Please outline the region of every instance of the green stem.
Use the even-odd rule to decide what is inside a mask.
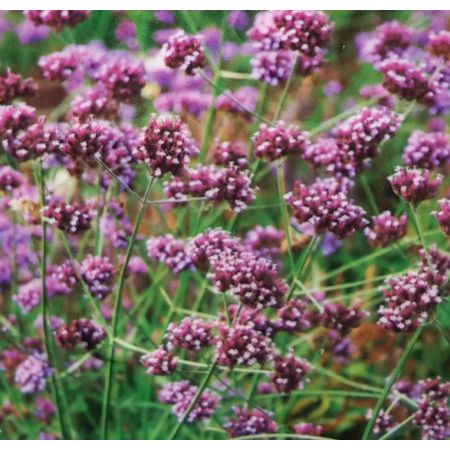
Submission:
[[[41,280],[42,298],[41,300],[44,336],[44,344],[48,359],[48,365],[53,371],[51,378],[51,384],[54,395],[61,432],[63,439],[72,439],[72,427],[67,403],[55,357],[51,330],[49,320],[48,301],[46,280],[47,266],[47,223],[43,216],[41,217],[42,227],[41,270]],[[46,204],[45,177],[43,166],[40,164],[37,178],[39,181],[40,198],[42,209],[44,209]]]
[[[298,265],[295,270],[295,274],[292,281],[292,284],[287,296],[287,302],[291,299],[294,293],[295,289],[295,281],[301,279],[304,270],[306,266],[306,263],[310,255],[315,243],[317,239],[317,235],[314,235],[309,242],[307,247],[302,254],[300,259]]]
[[[369,421],[364,431],[362,438],[364,440],[369,440],[374,426],[384,403],[390,392],[396,380],[401,373],[404,365],[416,342],[425,326],[425,324],[417,329],[410,339],[406,348],[394,369],[388,381],[385,386],[383,391],[378,400],[373,412],[372,416]]]
[[[426,244],[419,214],[417,212],[417,208],[415,207],[410,203],[409,204],[410,210],[414,221],[417,234],[423,249],[425,253],[426,258],[430,267],[431,267],[432,264],[430,256],[428,252]]]
[[[288,253],[289,261],[291,272],[294,270],[294,262],[292,250],[292,242],[289,218],[287,207],[284,197],[285,189],[285,178],[284,174],[283,161],[277,164],[277,179],[278,193],[280,205],[280,210],[287,241]]]
[[[374,214],[379,214],[380,210],[378,206],[372,191],[370,188],[367,178],[367,176],[365,173],[361,175],[361,180],[363,188],[368,199]]]
[[[107,364],[105,380],[105,386],[102,405],[101,424],[101,436],[103,440],[107,439],[108,433],[108,420],[111,396],[114,367],[115,346],[114,339],[117,333],[118,323],[120,314],[122,299],[127,269],[143,217],[146,203],[148,199],[155,178],[151,177],[145,191],[143,203],[140,205],[136,220],[134,229],[130,240],[125,259],[119,277],[119,282],[114,307],[112,319],[110,342],[107,358]]]
[[[385,434],[378,439],[381,440],[386,440],[390,438],[401,429],[408,424],[414,419],[415,414],[412,414],[396,426],[394,427]]]
[[[200,154],[200,159],[203,164],[206,160],[207,152],[212,133],[213,133],[213,128],[215,117],[216,112],[215,103],[216,99],[219,94],[218,82],[220,77],[218,68],[215,70],[213,81],[214,86],[213,91],[213,95],[211,100],[211,104],[209,108],[208,113],[204,134]]]
[[[286,102],[287,98],[293,79],[294,78],[300,55],[297,53],[288,79],[285,85],[275,114],[274,121],[275,122],[279,120],[280,118]]]
[[[218,363],[216,359],[211,365],[201,384],[198,389],[189,406],[185,412],[181,419],[177,424],[170,435],[169,440],[174,440],[176,437],[182,426],[190,414],[206,388],[209,382]]]

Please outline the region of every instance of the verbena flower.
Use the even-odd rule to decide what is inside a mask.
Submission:
[[[0,104],[0,139],[3,141],[13,135],[20,131],[26,130],[30,126],[37,121],[36,111],[35,108],[22,104],[10,105],[5,106]]]
[[[27,18],[37,25],[45,25],[50,27],[57,31],[61,31],[66,26],[73,27],[87,19],[90,13],[89,11],[85,10],[28,10],[24,12]]]
[[[278,50],[279,51],[265,51],[257,53],[251,60],[252,70],[252,77],[260,81],[268,84],[272,86],[277,86],[288,79],[292,71],[295,58],[294,52]]]
[[[154,105],[156,110],[161,113],[171,113],[178,114],[189,113],[198,118],[202,116],[209,108],[212,99],[211,94],[198,92],[197,90],[191,89],[185,89],[181,90],[177,90],[160,94],[154,101]]]
[[[243,244],[255,254],[259,256],[268,257],[272,257],[276,256],[280,253],[281,245],[284,239],[285,235],[284,231],[275,228],[271,226],[264,227],[259,224],[246,234]]]
[[[275,326],[278,331],[285,331],[291,333],[306,331],[313,328],[319,324],[320,316],[316,308],[311,306],[311,302],[306,298],[293,298],[287,302],[284,306],[277,311],[277,318],[275,322]]]
[[[70,350],[79,345],[83,348],[89,350],[93,349],[99,345],[106,337],[106,332],[100,325],[89,319],[74,319],[71,323],[65,324],[58,328],[56,332],[56,339],[60,347]]]
[[[274,366],[274,372],[271,376],[271,380],[278,392],[283,393],[288,393],[294,390],[303,388],[306,381],[306,376],[312,369],[311,364],[304,360],[300,359],[295,356],[294,351],[292,351],[286,356],[276,355],[273,362]]]
[[[218,165],[227,166],[230,164],[236,165],[240,169],[244,169],[248,168],[249,164],[246,145],[242,142],[239,141],[233,142],[226,141],[222,142],[216,140],[214,145],[212,158],[214,163]]]
[[[84,281],[87,285],[92,296],[100,300],[104,300],[112,291],[112,285],[114,281],[115,269],[108,257],[94,256],[90,254],[85,257],[80,266],[80,271]]]
[[[407,234],[408,218],[406,214],[401,215],[399,218],[395,217],[389,210],[372,217],[372,225],[364,230],[366,236],[372,247],[386,247],[400,239]]]
[[[431,199],[435,197],[443,179],[442,175],[438,175],[433,178],[429,170],[423,169],[404,167],[397,167],[394,174],[388,177],[388,179],[394,192],[405,201],[416,205],[423,201]]]
[[[404,275],[388,278],[387,283],[388,287],[383,290],[385,301],[385,305],[380,306],[379,310],[380,318],[378,323],[386,329],[398,332],[411,332],[426,321],[430,313],[436,305],[442,301],[440,290],[445,277],[438,274],[434,268],[426,267],[418,270],[409,272]]]
[[[50,399],[41,396],[36,399],[36,403],[35,415],[41,422],[45,424],[49,424],[57,412],[55,404]]]
[[[406,59],[392,58],[384,61],[380,64],[380,70],[384,77],[383,85],[390,93],[398,95],[399,97],[410,101],[415,100],[418,102],[429,106],[433,104],[436,92],[436,83],[428,77],[426,73],[412,62]]]
[[[342,337],[350,333],[352,329],[359,326],[363,318],[367,316],[367,312],[362,309],[360,304],[357,304],[352,307],[348,307],[342,303],[334,302],[323,302],[323,310],[320,316],[320,323],[326,328],[337,331]]]
[[[117,117],[118,113],[119,105],[117,101],[111,97],[110,93],[103,84],[96,84],[94,87],[74,98],[71,103],[70,114],[81,121],[86,121],[91,116],[104,119],[113,119]]]
[[[444,166],[450,162],[450,137],[447,133],[441,132],[434,132],[428,133],[418,130],[417,130],[412,133],[408,139],[408,142],[403,154],[403,160],[406,165],[419,167],[432,170]]]
[[[212,324],[207,322],[200,318],[195,318],[186,317],[178,324],[173,322],[169,324],[165,338],[167,340],[169,349],[180,348],[195,352],[199,352],[203,349],[211,346],[213,341],[212,331]]]
[[[200,152],[187,127],[179,117],[168,117],[152,115],[143,136],[140,148],[141,152],[141,158],[150,166],[152,173],[155,177],[160,177],[169,172],[176,176],[181,174],[191,158]]]
[[[21,173],[15,170],[9,166],[1,165],[0,168],[0,191],[9,192],[21,186],[24,182],[24,178]]]
[[[51,375],[52,371],[49,367],[43,355],[34,354],[27,357],[23,362],[19,364],[15,371],[14,380],[24,394],[31,394],[43,391],[46,387],[47,382],[47,378]]]
[[[434,379],[429,378],[418,383],[421,391],[421,395],[419,400],[418,409],[415,414],[413,423],[421,428],[422,439],[429,440],[446,440],[450,435],[450,410],[448,406],[448,401],[450,393],[450,383],[445,383],[438,377]]]
[[[203,270],[207,270],[210,266],[211,263],[221,258],[222,253],[237,253],[242,249],[242,245],[239,239],[233,236],[228,232],[219,228],[211,229],[199,234],[190,240],[186,247],[186,251],[196,267]]]
[[[76,202],[72,202],[71,204],[57,198],[53,198],[48,202],[43,211],[44,217],[51,223],[61,230],[69,234],[80,234],[89,229],[94,215],[94,212],[89,205],[81,205]]]
[[[273,355],[273,348],[272,343],[269,338],[265,336],[251,327],[243,325],[239,325],[232,327],[225,326],[220,328],[220,335],[216,343],[217,353],[217,360],[219,364],[227,366],[231,368],[235,367],[236,365],[251,366],[257,363],[261,364],[271,359]]]
[[[192,267],[192,263],[185,249],[185,243],[169,234],[165,235],[151,238],[147,240],[147,251],[150,258],[166,265],[175,273],[185,270],[190,270]]]
[[[280,44],[282,48],[298,51],[308,56],[314,56],[323,48],[328,44],[333,28],[333,24],[329,22],[328,16],[320,11],[305,11],[286,10],[282,11],[275,11],[273,14],[273,20],[280,36]]]
[[[320,233],[328,231],[340,239],[350,236],[356,231],[363,228],[368,223],[364,217],[366,212],[360,207],[355,205],[352,200],[348,198],[348,191],[343,184],[332,178],[318,179],[309,186],[297,181],[294,186],[294,190],[285,195],[287,203],[293,208],[295,218],[301,223],[308,223],[313,226],[316,233]]]
[[[234,295],[245,305],[254,308],[261,309],[266,307],[279,308],[283,305],[285,295],[288,289],[284,280],[278,276],[278,266],[270,260],[262,257],[258,257],[251,252],[243,251],[237,254],[233,252],[221,254],[213,263],[212,270],[210,277],[218,290],[222,292],[230,291]]]
[[[434,214],[439,223],[442,230],[447,236],[450,236],[450,199],[446,199],[439,200],[439,210],[436,212]]]
[[[32,78],[28,78],[24,79],[21,75],[14,73],[9,68],[4,76],[0,76],[0,104],[8,104],[18,97],[28,97],[32,96],[36,93],[37,89],[37,84]]]
[[[141,357],[140,361],[143,366],[147,368],[147,373],[153,375],[169,375],[175,372],[179,360],[175,357],[171,351],[168,351],[161,346],[154,351]]]
[[[204,68],[206,66],[207,62],[204,49],[199,38],[195,36],[191,36],[181,31],[172,35],[164,45],[162,50],[164,57],[164,61],[167,66],[173,68],[181,68],[185,71],[187,75],[194,75],[196,70]]]
[[[379,412],[372,431],[375,436],[380,436],[386,433],[393,428],[394,424],[394,420],[391,414],[382,409]],[[371,409],[369,409],[366,416],[368,420],[372,418],[373,412]]]
[[[181,421],[189,408],[197,392],[198,388],[197,386],[193,385],[188,381],[179,381],[181,382],[170,383],[164,386],[159,395],[160,400],[164,403],[172,404],[172,411],[177,417],[179,421]],[[189,423],[206,420],[212,416],[217,408],[219,401],[219,397],[211,392],[209,389],[205,389],[198,399],[193,409],[186,418],[186,422]]]
[[[306,422],[302,422],[302,423],[295,424],[293,428],[295,433],[297,434],[311,436],[321,436],[323,431],[323,427],[322,426],[311,423]]]
[[[273,161],[284,156],[293,155],[301,156],[306,147],[310,144],[308,137],[308,133],[302,131],[295,125],[286,126],[281,120],[273,126],[262,124],[259,131],[253,136],[254,146],[254,154],[258,157]]]
[[[145,68],[141,61],[128,57],[115,57],[101,66],[95,75],[95,80],[99,82],[110,92],[112,97],[120,101],[130,102],[138,96],[146,81]]]
[[[450,60],[450,32],[446,30],[441,30],[437,33],[431,33],[428,42],[427,49],[431,54],[435,56],[444,58],[446,60]]]
[[[231,418],[225,423],[224,428],[229,434],[233,438],[250,435],[269,434],[276,433],[278,430],[278,426],[272,418],[272,413],[262,410],[258,408],[250,409],[247,407],[239,407],[237,406],[232,408],[236,418]]]

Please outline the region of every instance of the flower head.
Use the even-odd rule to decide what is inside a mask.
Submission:
[[[167,66],[173,68],[181,68],[185,71],[187,75],[194,75],[196,70],[204,68],[206,66],[207,62],[204,49],[199,38],[195,36],[191,36],[181,31],[170,36],[166,44],[164,44],[163,49],[164,61]]]
[[[141,144],[142,159],[149,164],[154,176],[160,177],[169,172],[176,176],[181,174],[186,166],[189,162],[192,156],[196,156],[199,152],[198,148],[191,135],[187,127],[179,117],[168,117],[152,115],[144,134]]]
[[[278,426],[272,418],[272,413],[264,411],[258,408],[252,409],[245,407],[234,407],[233,411],[236,417],[228,420],[224,427],[225,430],[234,438],[241,436],[276,433],[278,430]]]
[[[410,135],[407,145],[404,151],[403,158],[404,163],[409,166],[414,166],[432,170],[443,166],[450,162],[450,135],[443,132],[434,132],[428,133],[417,130]]]
[[[286,126],[281,120],[276,125],[272,126],[262,124],[258,133],[253,137],[254,145],[254,150],[255,156],[272,161],[291,154],[300,156],[309,144],[308,134],[299,130],[295,125]]]
[[[294,390],[303,388],[306,379],[306,375],[311,371],[312,367],[307,361],[297,358],[292,350],[287,357],[278,355],[274,357],[274,372],[271,377],[271,380],[278,392],[283,393],[288,393]]]
[[[391,211],[385,211],[372,218],[373,223],[371,227],[367,227],[364,231],[370,244],[374,247],[386,247],[405,236],[407,232],[408,218],[405,213],[398,218],[392,215]]]
[[[168,351],[161,346],[154,351],[141,357],[140,361],[143,366],[147,368],[147,373],[153,375],[169,375],[175,372],[177,366],[178,360],[173,356],[172,352]]]
[[[169,234],[151,238],[147,240],[147,250],[150,258],[159,262],[167,265],[172,271],[176,273],[184,270],[188,270],[192,268],[192,263],[185,249],[185,244],[180,240]]]
[[[91,294],[97,299],[102,300],[106,298],[112,291],[112,284],[114,280],[115,269],[108,257],[94,256],[89,253],[81,263],[80,270],[84,281],[87,285]]]
[[[61,31],[66,26],[73,27],[87,19],[90,13],[89,11],[85,10],[26,10],[25,14],[27,18],[37,25],[45,25],[50,27],[57,31]]]
[[[195,318],[185,317],[179,324],[171,323],[168,327],[167,332],[165,337],[168,342],[169,349],[180,348],[194,352],[198,352],[211,345],[213,340],[211,330],[213,325],[199,318]]]
[[[425,200],[431,199],[435,197],[443,179],[442,175],[438,175],[434,178],[431,178],[431,174],[429,170],[423,169],[404,167],[397,167],[394,174],[387,178],[388,179],[394,192],[405,201],[416,205]]]
[[[438,221],[441,228],[444,233],[448,236],[450,236],[450,199],[441,199],[439,202],[439,211],[435,212],[435,216]]]
[[[16,369],[14,378],[15,382],[23,393],[35,393],[43,391],[46,387],[47,379],[52,372],[43,356],[38,354],[28,356]]]
[[[44,208],[43,213],[50,223],[55,224],[56,227],[70,234],[79,234],[89,229],[94,213],[89,205],[81,205],[75,202],[71,204],[53,197]]]

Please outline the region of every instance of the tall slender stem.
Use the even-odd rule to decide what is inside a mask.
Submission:
[[[112,385],[112,381],[114,369],[115,344],[114,339],[117,333],[123,293],[126,275],[129,263],[142,220],[146,205],[154,180],[153,176],[149,181],[145,191],[144,198],[137,215],[134,229],[130,240],[125,259],[119,277],[119,282],[116,295],[112,319],[110,340],[107,360],[107,364],[105,380],[105,385],[103,399],[101,421],[101,436],[103,440],[108,438],[108,422]]]
[[[63,389],[59,371],[56,362],[49,319],[46,273],[47,273],[47,223],[43,216],[42,220],[41,260],[40,264],[41,274],[41,301],[44,336],[44,344],[47,355],[49,367],[53,370],[51,377],[51,383],[54,394],[57,411],[62,437],[67,440],[72,438],[72,428],[67,403]],[[42,209],[44,209],[46,204],[45,177],[43,166],[40,164],[37,178],[39,183],[40,199]]]
[[[275,122],[279,120],[283,111],[292,82],[295,75],[296,70],[298,63],[300,55],[297,53],[288,79],[284,87],[275,115],[274,120]]]
[[[411,204],[409,204],[412,216],[414,220],[415,225],[418,237],[425,253],[426,258],[429,265],[431,266],[431,261],[427,248],[422,227],[420,218],[417,212],[417,209]]]
[[[203,380],[191,402],[189,406],[183,415],[181,419],[173,430],[168,440],[174,440],[178,434],[179,431],[184,423],[191,413],[193,409],[203,393],[207,386],[214,372],[214,371],[218,364],[217,358],[211,365]]]
[[[284,197],[285,191],[285,179],[284,172],[283,161],[280,161],[277,165],[277,175],[278,193],[280,205],[280,210],[284,228],[286,236],[288,253],[289,262],[291,271],[295,270],[294,269],[294,262],[292,250],[292,243],[291,232],[287,207]]]
[[[378,400],[373,412],[372,416],[369,421],[364,431],[362,438],[364,440],[368,440],[370,437],[375,424],[383,405],[391,390],[397,378],[401,374],[404,365],[416,342],[425,326],[425,324],[417,329],[410,339],[406,348],[394,369],[388,381],[385,386],[383,391]]]

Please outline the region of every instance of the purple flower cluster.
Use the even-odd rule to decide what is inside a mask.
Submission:
[[[271,377],[271,380],[278,392],[283,393],[288,393],[297,389],[302,389],[306,381],[306,375],[311,371],[312,367],[307,361],[297,358],[292,350],[287,356],[277,355],[274,358],[274,372]]]
[[[220,259],[222,254],[228,253],[233,254],[237,254],[241,249],[241,244],[238,238],[232,236],[230,233],[219,228],[211,229],[199,234],[188,242],[186,249],[187,252],[194,265],[201,270],[208,270],[211,264]]]
[[[285,195],[287,203],[293,208],[295,218],[301,223],[308,223],[313,227],[316,233],[321,233],[327,231],[333,234],[340,239],[343,239],[350,236],[356,231],[363,228],[367,224],[367,220],[364,217],[366,212],[360,207],[355,205],[352,200],[348,198],[348,193],[347,189],[344,185],[333,178],[327,178],[325,179],[317,179],[314,183],[309,186],[297,181],[294,186],[294,190]]]
[[[193,385],[188,381],[180,381],[167,384],[162,388],[159,394],[160,401],[173,405],[172,410],[180,422],[183,419],[191,404],[198,390],[197,386]],[[186,422],[190,423],[207,420],[212,416],[217,408],[219,401],[219,397],[206,388],[196,402],[194,407],[186,418]]]
[[[345,155],[345,157],[357,167],[362,166],[366,159],[376,157],[379,152],[379,146],[388,139],[393,137],[399,128],[403,121],[403,117],[383,107],[375,107],[373,108],[364,108],[357,114],[351,117],[336,127],[333,131],[333,136],[335,139],[338,147]]]
[[[211,332],[212,324],[205,321],[199,318],[195,318],[185,317],[179,324],[175,323],[169,324],[165,338],[168,342],[168,349],[179,348],[195,352],[199,352],[203,349],[212,345],[213,338]]]
[[[421,428],[422,439],[427,440],[445,440],[449,438],[450,434],[450,410],[448,404],[450,393],[450,383],[444,383],[439,377],[432,379],[431,377],[418,383],[421,393],[417,410],[414,417],[414,423]]]
[[[273,126],[262,124],[258,133],[253,137],[254,147],[254,152],[256,157],[263,158],[272,161],[288,155],[301,155],[310,143],[306,132],[302,132],[297,126],[293,125],[287,126],[281,120]]]
[[[406,147],[403,154],[403,160],[406,165],[419,167],[432,170],[444,166],[450,162],[450,135],[443,132],[433,132],[427,133],[416,129],[410,136]]]
[[[41,422],[45,424],[49,424],[54,416],[55,416],[57,411],[54,403],[50,399],[41,396],[36,399],[36,406],[35,415]]]
[[[69,234],[79,234],[89,230],[94,213],[90,205],[81,205],[75,202],[70,204],[62,200],[53,197],[47,204],[43,211],[44,217],[58,228]]]
[[[1,141],[8,140],[14,137],[19,132],[25,130],[37,121],[35,108],[22,104],[10,105],[5,106],[0,104],[0,137]],[[8,150],[8,145],[6,145],[6,149]]]
[[[229,419],[224,425],[224,429],[228,432],[230,436],[234,438],[242,436],[277,433],[278,429],[278,426],[272,418],[272,414],[258,408],[252,409],[245,407],[236,407],[232,408],[236,418]]]
[[[21,186],[24,182],[24,178],[21,173],[13,169],[9,166],[5,165],[0,165],[0,191],[9,192]]]
[[[71,323],[65,324],[58,328],[56,332],[56,339],[60,347],[71,351],[75,346],[80,345],[84,349],[91,350],[98,346],[106,337],[106,332],[100,325],[89,319],[74,319]]]
[[[187,127],[179,117],[166,117],[153,115],[150,120],[144,134],[140,148],[142,155],[140,156],[150,167],[154,176],[160,177],[169,172],[176,176],[181,174],[192,156],[196,156],[199,152],[198,148],[191,135]]]
[[[437,57],[441,57],[446,60],[450,60],[450,32],[446,30],[440,30],[439,33],[432,33],[429,37],[427,48],[429,52],[433,55]]]
[[[330,23],[327,15],[320,11],[303,11],[286,10],[282,11],[275,11],[273,15],[273,20],[278,32],[280,36],[280,47],[299,52],[311,57],[316,56],[328,43],[334,26]]]
[[[364,230],[366,236],[372,247],[386,247],[400,239],[407,234],[408,218],[406,214],[401,215],[399,218],[395,217],[390,211],[385,211],[372,218],[372,225]]]
[[[180,240],[169,234],[147,239],[147,251],[150,259],[157,261],[166,265],[175,273],[185,270],[190,270],[192,267],[192,263],[187,253],[186,254],[185,244]]]
[[[224,326],[219,329],[220,335],[216,343],[217,353],[217,360],[219,364],[232,368],[238,365],[250,366],[264,363],[271,359],[273,355],[273,345],[270,339],[250,326],[246,325],[237,325],[233,327]]]
[[[101,66],[95,75],[95,80],[103,85],[114,99],[126,102],[130,102],[139,95],[141,90],[144,86],[146,81],[145,74],[145,69],[143,63],[137,60],[130,58],[122,57],[115,57]]]
[[[443,283],[446,279],[446,277],[438,273],[434,267],[430,268],[423,267],[419,270],[409,272],[404,275],[388,278],[387,283],[388,287],[383,290],[386,305],[380,306],[379,310],[380,318],[378,322],[384,328],[392,331],[401,332],[407,332],[414,331],[419,326],[425,322],[433,308],[442,301],[440,290]]]
[[[286,234],[281,230],[276,229],[271,226],[264,227],[258,224],[256,227],[248,232],[243,242],[244,246],[251,250],[255,255],[266,257],[273,257],[279,254],[282,242]]]
[[[278,331],[285,331],[289,333],[295,333],[309,330],[318,325],[320,320],[320,316],[317,310],[311,308],[311,302],[305,298],[293,298],[278,310],[275,326]]]
[[[406,202],[416,205],[425,200],[431,199],[435,197],[443,179],[442,175],[438,175],[433,178],[429,170],[425,169],[412,168],[408,167],[397,167],[394,174],[388,177],[392,188],[395,193]]]
[[[91,295],[100,300],[104,300],[112,291],[112,285],[114,280],[115,270],[113,265],[110,261],[108,257],[94,256],[89,253],[81,263],[80,270],[82,277],[89,289]]]
[[[247,251],[242,251],[237,254],[232,252],[228,253],[224,253],[212,263],[212,270],[211,279],[218,290],[222,292],[230,291],[234,295],[245,305],[254,308],[260,309],[268,307],[275,308],[279,308],[283,305],[285,295],[287,291],[287,286],[284,280],[278,276],[278,266],[270,260],[263,257],[258,257],[254,253]]]
[[[227,166],[231,164],[235,165],[242,170],[248,168],[249,164],[247,156],[247,150],[246,145],[242,142],[238,141],[234,142],[224,141],[225,142],[216,141],[214,146],[212,158],[214,163],[218,165]]]
[[[140,361],[143,366],[147,368],[147,372],[148,374],[160,376],[165,375],[169,375],[175,372],[177,367],[178,359],[173,355],[171,351],[168,351],[161,346],[154,351],[141,357]]]
[[[323,431],[323,430],[322,426],[313,424],[314,423],[302,422],[304,423],[299,423],[295,425],[294,426],[294,431],[296,434],[310,436],[321,436]]]
[[[31,96],[35,94],[37,90],[37,84],[33,79],[29,78],[23,79],[21,75],[15,73],[8,69],[6,75],[0,76],[0,104],[8,104],[12,102],[15,98],[20,97],[27,97]]]
[[[57,31],[61,31],[66,26],[74,27],[88,18],[90,12],[86,10],[27,10],[25,13],[26,17],[36,25],[45,25],[50,27]]]
[[[439,211],[435,212],[435,216],[443,232],[448,236],[450,236],[450,199],[445,199],[439,200]]]
[[[393,428],[394,424],[394,420],[391,414],[382,409],[378,413],[373,429],[373,434],[376,436],[380,436],[386,433]],[[370,408],[367,413],[366,417],[369,421],[374,413]]]
[[[192,89],[184,89],[165,93],[163,93],[156,98],[154,102],[154,105],[157,111],[161,113],[167,113],[182,114],[187,112],[198,118],[202,116],[208,109],[211,103],[212,98],[210,94],[206,93],[202,93]]]
[[[44,390],[47,383],[47,378],[51,375],[52,371],[49,367],[43,355],[35,354],[27,357],[24,361],[20,363],[16,369],[14,379],[15,383],[19,386],[21,391],[26,394],[40,392]]]
[[[428,77],[425,71],[418,67],[413,63],[406,59],[395,58],[391,58],[384,61],[380,64],[380,70],[384,77],[383,85],[390,93],[395,94],[404,99],[410,101],[415,100],[418,102],[429,106],[433,104],[436,92],[436,83]]]
[[[273,86],[277,86],[288,79],[292,71],[295,59],[295,53],[288,51],[279,50],[277,51],[266,51],[258,53],[251,59],[252,69],[252,77],[258,80]]]
[[[396,21],[386,22],[377,27],[374,32],[362,37],[359,41],[359,49],[360,57],[364,60],[375,64],[390,57],[402,56],[408,48],[413,43],[413,34],[410,28]]]
[[[185,71],[187,75],[195,75],[196,70],[204,68],[207,63],[205,52],[200,40],[198,37],[188,35],[181,31],[171,35],[168,40],[164,45],[162,50],[164,57],[164,61],[167,66],[171,68],[181,68]]]

